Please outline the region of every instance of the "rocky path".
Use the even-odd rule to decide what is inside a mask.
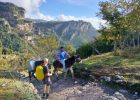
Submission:
[[[62,78],[59,79],[54,81],[53,79],[53,84],[51,86],[51,91],[50,95],[49,100],[140,100],[140,98],[137,97],[128,93],[127,91],[123,90],[118,91],[118,92],[113,90],[109,88],[104,86],[97,82],[87,82],[83,80],[78,79],[74,80],[70,79],[65,80]],[[38,91],[41,96],[43,86],[41,82],[36,82],[38,81],[34,82],[35,81],[31,82],[34,84]]]
[[[93,82],[89,83],[85,83],[84,81],[78,80],[75,81],[70,79],[66,80],[60,79],[60,80],[52,85],[52,92],[50,96],[50,99],[53,100],[57,100],[55,99],[60,100],[102,100],[104,99],[104,95],[106,95],[106,93],[104,93],[104,89],[102,89],[102,88],[98,86],[98,84]]]

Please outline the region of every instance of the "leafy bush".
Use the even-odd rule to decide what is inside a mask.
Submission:
[[[6,33],[2,33],[0,39],[2,43],[3,46],[10,49],[14,51],[21,51],[22,47],[22,42],[20,38],[15,34]]]
[[[86,58],[92,55],[93,54],[104,53],[109,52],[113,50],[113,46],[111,42],[108,42],[104,40],[100,39],[96,39],[94,42],[85,44],[79,47],[76,51],[77,55],[78,53],[82,58]]]
[[[76,50],[76,54],[79,54],[81,58],[86,58],[92,55],[93,51],[93,49],[90,44],[85,44],[81,46]]]
[[[93,45],[93,47],[97,49],[100,53],[104,53],[109,52],[113,50],[113,46],[111,42],[108,42],[101,39],[97,39],[99,40],[95,40],[91,45]],[[96,53],[95,50],[94,53]]]
[[[73,46],[71,44],[67,44],[69,45],[66,45],[66,49],[67,51],[70,55],[74,55],[75,51]]]
[[[22,47],[22,41],[20,37],[16,34],[14,33],[10,33],[8,32],[8,28],[7,27],[9,26],[2,24],[0,24],[0,48],[5,47],[12,50],[13,51],[21,51]]]

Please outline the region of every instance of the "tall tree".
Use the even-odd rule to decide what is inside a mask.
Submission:
[[[100,4],[100,9],[99,16],[103,19],[107,21],[108,26],[103,27],[100,31],[105,38],[109,41],[114,41],[114,49],[116,49],[117,45],[121,45],[120,46],[125,43],[125,42],[128,38],[132,38],[131,40],[134,47],[135,45],[135,39],[138,35],[138,42],[140,42],[139,40],[140,22],[140,1],[138,0],[108,0],[110,1],[102,2]]]

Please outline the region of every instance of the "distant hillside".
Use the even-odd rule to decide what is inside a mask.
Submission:
[[[61,42],[66,43],[64,44],[70,43],[74,45],[76,47],[81,45],[82,44],[90,41],[93,40],[93,36],[94,38],[97,34],[97,32],[90,23],[82,21],[68,21],[60,22],[54,21],[44,22],[40,22],[36,21],[38,22],[34,22],[33,26],[34,28],[39,30],[39,32],[46,35],[51,34],[53,34],[57,36]]]
[[[54,35],[59,39],[62,44],[73,44],[74,47],[78,48],[81,44],[86,43],[92,40],[97,35],[97,31],[94,28],[89,22],[79,21],[65,21],[61,22],[57,21],[47,21],[39,19],[37,20],[26,18],[25,17],[25,9],[17,6],[11,3],[6,3],[0,2],[0,19],[2,19],[2,21],[6,22],[9,27],[10,31],[16,33],[21,37],[27,40],[34,41],[36,37],[44,37],[48,35]]]

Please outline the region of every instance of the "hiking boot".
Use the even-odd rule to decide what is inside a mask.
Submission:
[[[45,99],[48,99],[49,98],[49,94],[47,92],[46,95]]]
[[[44,100],[45,96],[45,93],[43,93],[42,97]]]

